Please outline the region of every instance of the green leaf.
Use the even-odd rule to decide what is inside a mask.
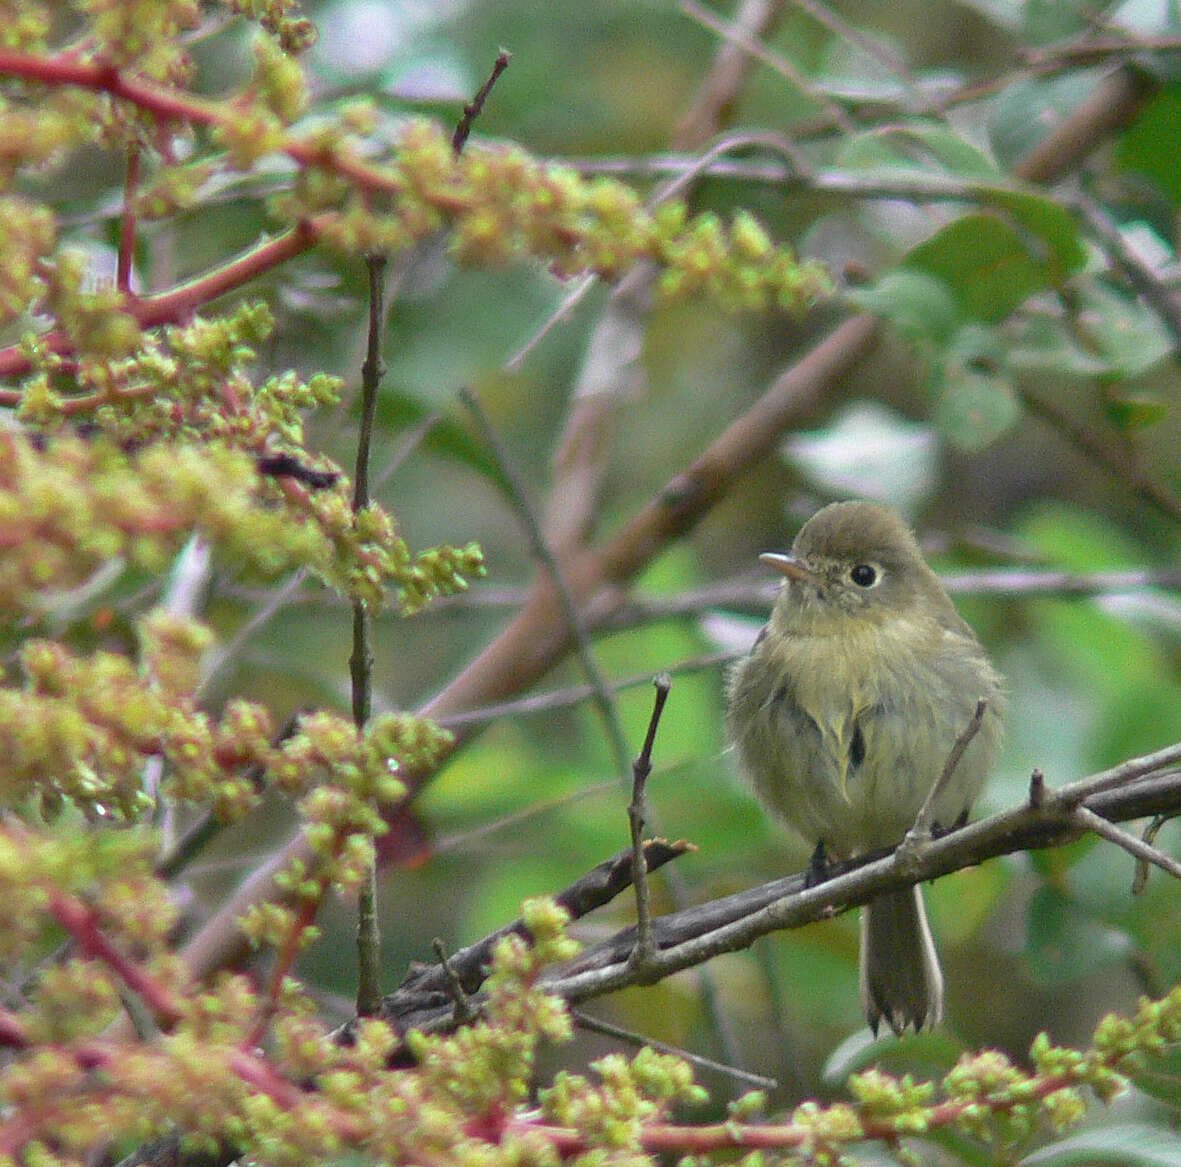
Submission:
[[[1134,297],[1124,295],[1097,283],[1087,283],[1080,292],[1079,324],[1096,346],[1099,354],[1118,375],[1130,377],[1144,373],[1173,352],[1173,340],[1158,318]]]
[[[904,261],[904,266],[942,280],[951,290],[963,314],[969,318],[995,323],[1003,319],[1032,294],[1050,285],[1044,263],[1035,258],[1014,226],[997,214],[979,212],[962,216],[913,249]]]
[[[906,340],[913,342],[931,341],[937,344],[947,343],[959,322],[959,310],[951,290],[944,281],[923,272],[902,267],[889,272],[873,284],[853,291],[848,298],[852,303],[889,321]]]
[[[1137,174],[1151,182],[1175,204],[1181,201],[1181,170],[1176,163],[1181,150],[1181,87],[1173,86],[1162,90],[1146,103],[1139,115],[1118,140],[1115,153],[1115,163],[1120,169]]]
[[[1074,219],[1064,208],[1050,198],[1018,191],[998,190],[990,196],[990,205],[1002,208],[1047,249],[1047,278],[1051,286],[1057,286],[1084,266],[1087,256]]]
[[[1134,1071],[1129,1075],[1134,1085],[1140,1090],[1152,1097],[1176,1109],[1181,1109],[1181,1046],[1173,1045],[1162,1054],[1147,1061],[1141,1069]]]
[[[1014,342],[1008,350],[1008,359],[1014,368],[1034,372],[1046,372],[1091,377],[1110,372],[1112,367],[1108,361],[1083,349],[1063,322],[1043,316],[1030,316],[1015,322],[1017,326]]]
[[[913,1074],[916,1078],[937,1079],[947,1073],[965,1051],[964,1045],[945,1027],[899,1038],[885,1032],[875,1038],[867,1027],[862,1027],[839,1044],[824,1063],[822,1073],[825,1084],[834,1089],[841,1088],[850,1075],[873,1067],[894,1075]]]
[[[1113,424],[1126,432],[1147,428],[1158,423],[1168,416],[1168,406],[1157,397],[1147,394],[1130,394],[1109,400],[1106,406],[1106,412]]]
[[[981,450],[1010,427],[1020,415],[1020,406],[1013,389],[1002,338],[996,331],[975,325],[969,325],[961,329],[948,347],[942,368],[934,383],[940,395],[934,413],[934,424],[950,441],[967,450]]]
[[[1021,1167],[1066,1167],[1077,1164],[1117,1164],[1132,1167],[1181,1167],[1181,1137],[1162,1126],[1155,1126],[1144,1123],[1118,1123],[1100,1126],[1048,1145],[1021,1160]]]
[[[865,169],[870,168],[904,169],[926,173],[937,172],[968,178],[996,179],[1000,173],[990,158],[959,134],[941,125],[917,121],[881,130],[875,130],[853,137],[838,154],[838,163],[843,168]]]

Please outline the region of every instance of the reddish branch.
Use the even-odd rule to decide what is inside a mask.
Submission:
[[[200,307],[221,295],[236,289],[310,248],[329,219],[326,215],[307,221],[195,280],[154,296],[142,297],[128,296],[122,309],[133,317],[142,328],[186,320]],[[0,351],[0,376],[19,376],[31,370],[31,363],[21,347],[14,346]],[[63,354],[71,352],[74,344],[66,333],[58,331],[39,336],[37,344],[53,353]],[[18,391],[0,391],[0,405],[17,407],[22,396]],[[97,402],[90,398],[79,398],[65,407],[67,413],[93,407]]]
[[[153,1012],[162,1025],[169,1027],[181,1019],[184,1010],[171,992],[137,963],[118,949],[111,939],[103,932],[101,922],[96,911],[76,897],[52,888],[48,893],[50,912],[86,955],[102,962],[126,984]]]

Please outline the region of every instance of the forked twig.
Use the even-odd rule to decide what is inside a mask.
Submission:
[[[647,877],[647,863],[643,839],[645,819],[645,791],[647,779],[651,772],[651,753],[660,719],[671,687],[671,677],[663,672],[654,679],[656,694],[653,708],[643,745],[633,764],[633,789],[628,811],[632,850],[632,875],[637,909],[636,941],[632,956],[635,966],[642,968],[649,963],[655,951],[655,943],[652,934],[650,892]]]
[[[982,697],[977,703],[972,717],[953,745],[940,774],[930,789],[913,825],[898,848],[897,854],[904,862],[931,837],[936,803],[946,788],[965,751],[980,729],[989,703]]]

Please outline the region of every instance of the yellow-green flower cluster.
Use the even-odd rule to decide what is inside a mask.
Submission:
[[[296,54],[306,50],[316,43],[317,31],[314,24],[305,17],[299,16],[299,0],[222,0],[223,5],[231,11],[245,16],[276,37],[285,52]]]
[[[326,159],[322,166],[305,168],[291,195],[275,201],[277,212],[293,220],[345,202],[341,216],[324,227],[324,240],[349,252],[398,252],[442,228],[449,228],[452,250],[459,259],[474,264],[498,264],[533,256],[562,276],[591,271],[613,280],[642,260],[653,260],[664,269],[660,284],[663,295],[678,297],[707,293],[733,309],[804,308],[827,290],[827,279],[817,265],[797,262],[788,248],[776,246],[752,217],[741,213],[728,229],[715,214],[689,215],[683,203],[666,204],[653,214],[645,209],[634,190],[609,178],[582,179],[573,169],[541,163],[519,147],[470,145],[456,158],[445,129],[434,123],[419,121],[407,125],[376,186],[390,198],[388,211],[373,210],[372,192],[357,192],[340,178],[340,159],[357,157],[357,149],[344,134],[330,152],[321,140],[313,153]]]
[[[54,817],[67,801],[91,813],[137,820],[156,803],[143,786],[143,767],[150,757],[166,762],[164,792],[171,798],[199,799],[214,806],[225,818],[239,815],[256,803],[257,792],[242,771],[268,760],[271,729],[265,710],[242,701],[232,702],[218,722],[196,707],[190,695],[207,635],[203,629],[155,612],[142,621],[144,645],[140,663],[112,651],[78,657],[56,641],[27,641],[19,655],[19,677],[0,687],[0,753],[5,759],[0,806],[37,804],[45,816]]]
[[[94,57],[116,67],[130,68],[139,75],[178,84],[183,83],[189,70],[188,57],[182,46],[180,34],[197,26],[200,18],[199,5],[193,0],[75,0],[75,7],[88,21],[88,41]]]
[[[38,269],[39,263],[52,251],[56,235],[54,218],[48,210],[18,196],[0,196],[0,254],[5,258],[0,270],[0,323],[24,312],[42,294],[43,288]],[[13,133],[13,126],[0,105],[0,177],[7,168],[9,150],[23,150],[23,135]]]

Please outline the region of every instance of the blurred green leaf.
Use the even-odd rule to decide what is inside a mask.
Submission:
[[[1032,294],[1049,286],[1044,267],[1032,254],[1015,228],[998,215],[978,211],[960,217],[912,250],[905,261],[905,267],[939,278],[950,288],[963,315],[989,323],[1000,322]]]
[[[1181,1045],[1175,1044],[1128,1074],[1137,1088],[1155,1099],[1181,1111]]]
[[[1175,204],[1181,201],[1181,170],[1176,163],[1181,150],[1181,87],[1171,86],[1163,89],[1147,102],[1133,122],[1118,139],[1115,152],[1116,165],[1124,171],[1136,174],[1152,183]]]
[[[1079,292],[1079,324],[1115,372],[1124,377],[1134,376],[1149,370],[1174,351],[1173,339],[1158,318],[1136,298],[1113,290],[1098,282],[1088,282]]]
[[[1049,372],[1091,377],[1110,371],[1112,367],[1110,362],[1082,348],[1063,322],[1043,316],[1029,316],[1015,321],[1016,333],[1014,342],[1008,352],[1008,357],[1014,368],[1035,372]]]
[[[859,170],[881,168],[944,173],[967,178],[995,178],[1000,174],[992,160],[962,135],[943,125],[916,121],[854,136],[843,145],[838,157],[840,165]]]
[[[1012,385],[1002,338],[996,331],[975,325],[967,325],[958,332],[945,353],[942,367],[932,379],[938,396],[934,414],[935,425],[953,443],[967,450],[982,449],[1007,430],[1020,416],[1020,407]]]
[[[833,1088],[841,1086],[851,1074],[875,1067],[892,1074],[912,1073],[919,1078],[939,1078],[949,1070],[964,1051],[964,1046],[945,1029],[906,1035],[900,1039],[889,1033],[881,1033],[876,1039],[866,1026],[851,1035],[834,1050],[823,1067],[824,1082]]]
[[[852,303],[889,321],[904,338],[912,342],[927,342],[944,343],[952,336],[960,317],[959,308],[951,289],[945,281],[933,275],[903,267],[889,271],[873,284],[851,291],[847,297]]]
[[[1048,197],[1016,191],[998,190],[990,195],[990,205],[1001,207],[1010,215],[1046,249],[1045,259],[1046,267],[1045,278],[1050,286],[1057,286],[1084,266],[1087,256],[1075,220],[1060,204]]]
[[[1083,906],[1056,887],[1046,885],[1037,889],[1032,896],[1027,913],[1028,922],[1025,955],[1029,969],[1038,982],[1047,986],[1060,986],[1074,983],[1093,973],[1127,959],[1134,945],[1125,933],[1106,926],[1083,910]]]
[[[1178,1167],[1181,1163],[1181,1136],[1163,1127],[1140,1123],[1115,1123],[1094,1128],[1050,1144],[1020,1160],[1021,1167],[1068,1167],[1075,1164],[1116,1164],[1131,1167]]]
[[[1105,410],[1112,423],[1124,431],[1132,431],[1149,427],[1163,421],[1169,414],[1168,406],[1157,397],[1144,394],[1131,394],[1109,399],[1105,404]]]

